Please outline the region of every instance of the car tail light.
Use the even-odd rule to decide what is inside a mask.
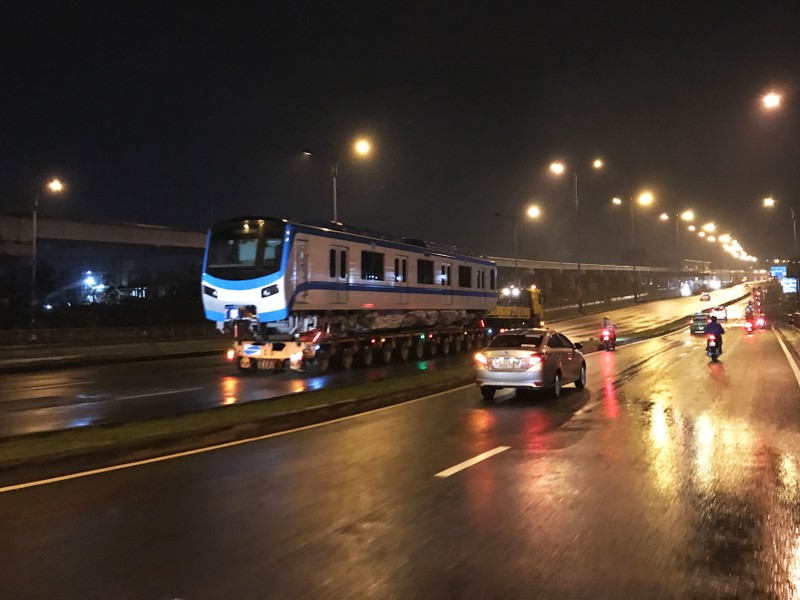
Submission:
[[[479,363],[485,365],[487,364],[487,359],[485,355],[480,352],[475,354],[474,359]]]
[[[235,356],[235,353],[234,349],[228,349],[226,355],[228,361],[233,361]]]
[[[545,357],[539,354],[531,354],[528,359],[528,366],[529,368],[537,365],[543,362],[544,358]]]

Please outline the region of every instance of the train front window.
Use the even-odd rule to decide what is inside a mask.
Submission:
[[[279,270],[282,256],[284,223],[252,219],[251,220],[226,223],[212,230],[209,245],[206,272],[215,277],[231,280],[242,280],[266,276]]]

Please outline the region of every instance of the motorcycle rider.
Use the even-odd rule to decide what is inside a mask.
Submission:
[[[616,342],[616,333],[617,325],[608,317],[604,315],[602,322],[602,329],[605,330],[607,329],[611,332],[613,341]]]
[[[754,318],[754,310],[751,299],[749,300],[745,308],[744,312],[745,316],[745,320],[753,320]]]
[[[722,351],[724,329],[721,324],[717,323],[717,316],[711,316],[710,322],[705,325],[704,330],[704,334],[711,334],[715,335],[720,355]]]

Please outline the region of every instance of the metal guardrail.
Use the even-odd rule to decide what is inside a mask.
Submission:
[[[0,331],[0,346],[16,346],[50,344],[75,344],[106,343],[157,340],[173,340],[207,338],[211,338],[219,335],[215,328],[214,324],[209,322],[201,324],[166,326],[155,326],[54,329],[33,329]]]

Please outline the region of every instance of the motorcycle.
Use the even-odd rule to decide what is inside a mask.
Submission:
[[[718,359],[721,353],[717,340],[716,335],[712,334],[708,334],[707,339],[706,354],[711,358],[712,362],[718,362]]]
[[[748,320],[749,321],[745,321],[744,327],[747,334],[752,335],[754,330],[755,326],[753,322]]]
[[[755,324],[758,329],[766,329],[766,321],[765,317],[761,316],[759,316],[756,320]]]
[[[616,338],[615,334],[613,330],[609,328],[605,328],[601,331],[601,335],[600,337],[604,350],[615,350],[616,344]]]

